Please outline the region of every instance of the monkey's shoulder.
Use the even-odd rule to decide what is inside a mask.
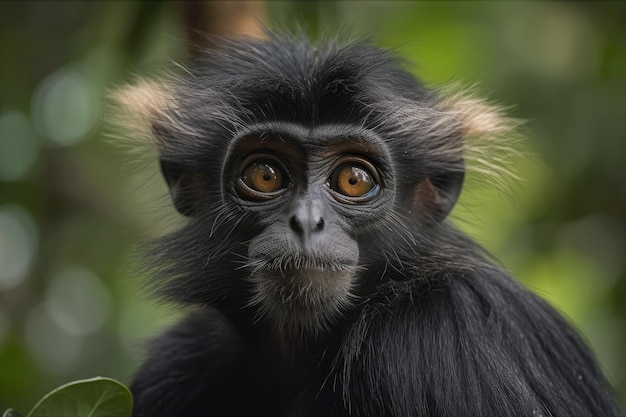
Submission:
[[[397,280],[388,280],[374,288],[376,300],[368,298],[351,328],[368,333],[369,337],[375,337],[379,328],[382,338],[389,339],[389,335],[396,335],[410,341],[411,349],[419,348],[421,342],[436,343],[443,347],[447,342],[455,343],[459,340],[473,344],[475,348],[487,348],[506,351],[510,354],[523,350],[543,352],[548,349],[578,352],[583,356],[589,355],[587,347],[569,321],[545,300],[518,282],[504,271],[491,266],[480,271],[443,271],[428,278],[408,276]],[[528,358],[519,358],[522,363]]]
[[[382,415],[391,410],[394,415],[604,415],[602,410],[612,409],[619,414],[612,404],[608,386],[585,343],[569,322],[544,300],[524,287],[504,272],[493,268],[476,273],[444,274],[440,279],[384,283],[378,289],[381,297],[377,303],[369,303],[352,325],[343,342],[341,351],[342,372],[341,379],[346,392],[377,392],[376,402],[366,402],[355,414]],[[402,402],[401,398],[423,399],[419,413],[415,414],[416,403]],[[477,402],[479,398],[494,399],[489,404]],[[358,401],[352,404],[359,409]]]

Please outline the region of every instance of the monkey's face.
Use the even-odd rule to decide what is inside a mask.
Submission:
[[[257,307],[260,314],[273,322],[278,328],[313,333],[323,330],[352,300],[351,288],[362,263],[359,258],[361,237],[365,230],[372,229],[385,217],[393,198],[393,177],[390,170],[389,157],[384,142],[371,132],[329,127],[306,129],[300,126],[275,125],[258,128],[235,139],[230,147],[223,170],[224,198],[232,200],[246,216],[252,216],[259,232],[249,241],[246,265],[249,269],[253,295],[251,304]]]
[[[178,75],[173,74],[162,82],[143,82],[117,92],[116,99],[126,111],[119,119],[130,135],[145,139],[158,150],[161,167],[176,209],[189,219],[182,228],[159,239],[150,257],[156,266],[152,281],[162,295],[179,302],[214,306],[225,311],[245,311],[247,302],[262,317],[293,334],[322,332],[358,296],[367,299],[385,279],[403,279],[403,265],[414,265],[416,254],[428,258],[433,251],[424,250],[438,235],[438,226],[455,205],[463,183],[466,159],[478,162],[480,172],[507,172],[506,159],[485,162],[485,153],[509,130],[498,109],[471,97],[442,94],[428,89],[409,73],[394,55],[361,42],[342,44],[334,41],[324,47],[271,34],[269,39],[225,42]],[[471,145],[490,136],[487,146]],[[389,266],[400,274],[385,274]]]

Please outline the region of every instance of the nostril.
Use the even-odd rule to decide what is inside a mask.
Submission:
[[[299,233],[303,232],[303,228],[300,222],[296,217],[297,216],[292,216],[290,220],[289,224],[292,230]]]
[[[302,234],[306,232],[315,232],[323,230],[325,223],[322,217],[314,223],[310,222],[305,219],[300,219],[296,214],[290,218],[289,223],[290,229],[299,234]]]

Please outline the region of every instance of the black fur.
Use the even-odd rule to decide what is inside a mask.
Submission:
[[[393,55],[363,43],[311,45],[307,40],[271,35],[268,41],[228,41],[189,68],[189,76],[170,80],[168,108],[153,117],[152,126],[164,172],[179,211],[189,217],[186,227],[158,241],[150,255],[157,260],[152,283],[168,299],[197,306],[197,310],[152,343],[148,358],[130,386],[135,398],[135,416],[476,416],[621,416],[609,387],[584,342],[556,311],[488,261],[480,248],[443,219],[458,197],[464,170],[462,122],[439,106],[438,96],[413,78]],[[270,213],[239,202],[232,190],[230,160],[239,156],[231,141],[249,135],[277,135],[307,152],[323,147],[323,137],[349,135],[359,136],[376,135],[386,147],[380,156],[384,212],[375,207],[336,209],[345,238],[358,242],[358,261],[347,301],[307,327],[283,328],[260,311],[249,277],[256,272],[248,247],[261,232],[282,222],[283,212]]]

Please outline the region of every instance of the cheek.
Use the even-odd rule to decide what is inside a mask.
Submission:
[[[353,204],[352,205],[344,204],[334,201],[331,202],[333,209],[337,214],[338,222],[341,226],[341,230],[358,237],[362,234],[364,230],[369,230],[375,228],[380,223],[385,221],[393,211],[395,205],[396,193],[394,189],[385,187],[381,189],[378,197],[367,205]]]

